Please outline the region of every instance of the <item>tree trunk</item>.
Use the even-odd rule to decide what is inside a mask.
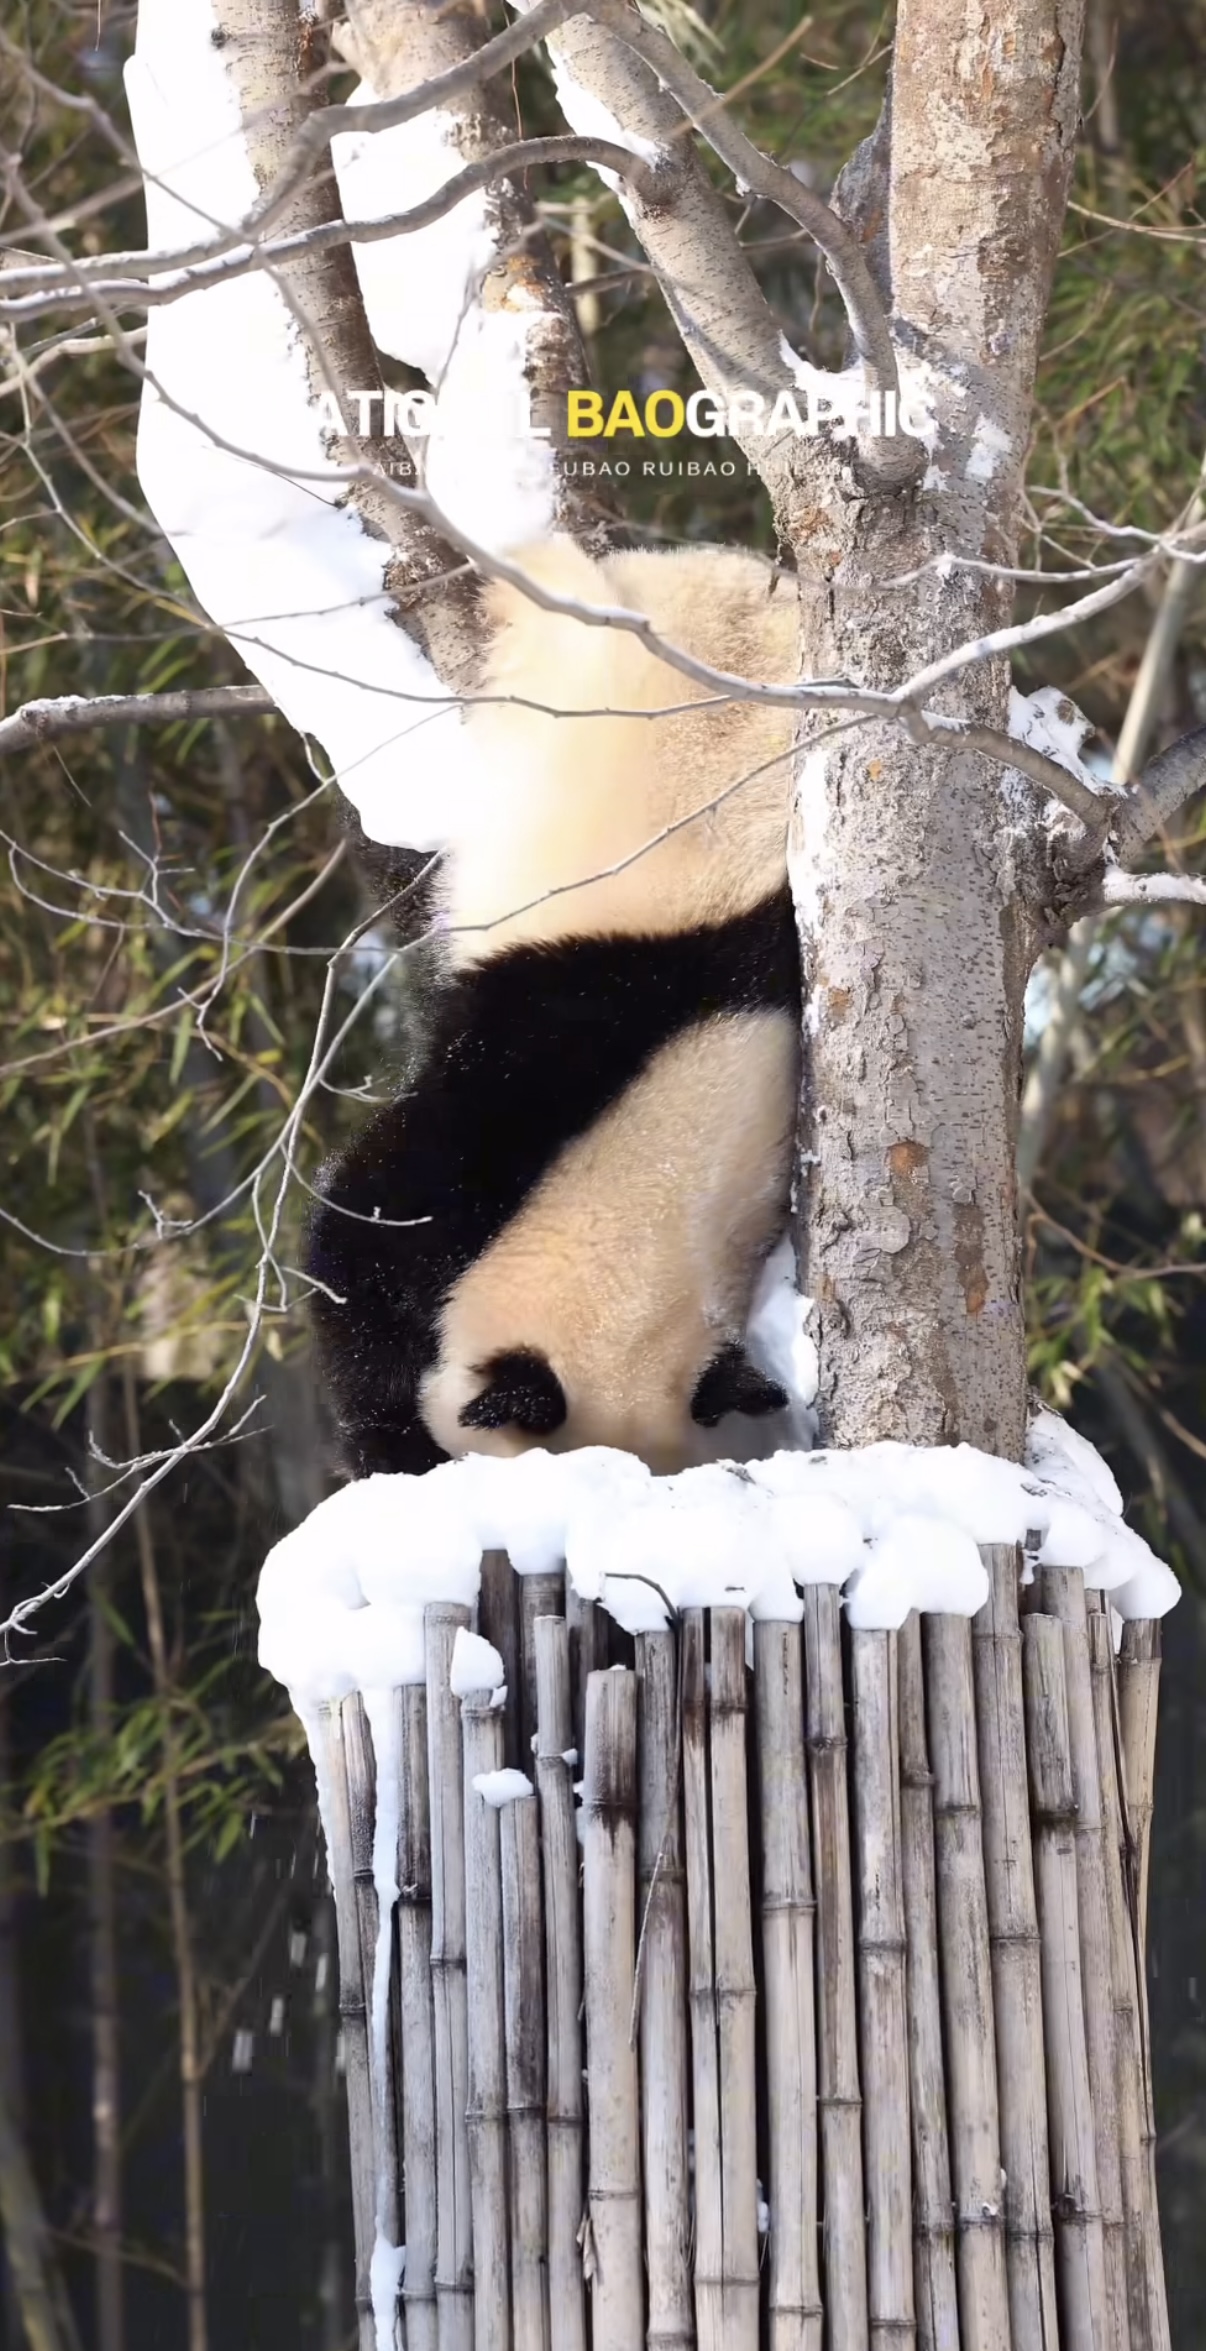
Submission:
[[[823,732],[809,722],[793,866],[810,975],[802,1232],[804,1287],[818,1299],[823,1435],[834,1443],[967,1441],[1017,1459],[1024,1429],[1025,1367],[1013,1174],[1023,995],[1037,937],[1034,886],[1020,856],[1022,820],[1033,789],[970,751],[911,742],[898,722]],[[900,345],[922,362],[939,428],[938,459],[918,491],[886,500],[860,497],[847,467],[811,463],[780,497],[780,520],[801,568],[804,671],[891,692],[950,649],[1008,620],[1009,583],[935,560],[942,554],[1009,566],[1016,561],[1021,481],[1037,352],[1072,161],[1078,113],[1079,7],[1071,0],[1026,0],[1008,16],[969,17],[956,0],[900,0],[888,139],[889,295]],[[1009,672],[1001,662],[977,664],[939,691],[943,712],[1000,727],[1005,723]]]

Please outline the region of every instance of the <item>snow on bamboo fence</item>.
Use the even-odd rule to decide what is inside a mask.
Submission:
[[[491,1557],[476,1602],[426,1605],[420,1681],[308,1706],[337,1910],[362,2351],[933,2351],[1167,2351],[1143,1971],[1143,1925],[1159,1660],[1159,1626],[1128,1622],[1116,1659],[1108,1605],[1076,1569],[1025,1566],[1018,1545],[982,1548],[989,1597],[974,1616],[911,1612],[898,1630],[845,1625],[835,1584],[805,1585],[802,1622],[689,1606],[633,1637],[551,1572],[521,1577]]]

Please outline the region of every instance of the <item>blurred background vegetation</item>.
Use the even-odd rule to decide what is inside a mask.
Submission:
[[[38,2337],[10,2269],[0,2284],[0,2345],[50,2351],[351,2344],[345,2161],[331,1929],[298,1726],[255,1666],[254,1582],[265,1547],[328,1489],[334,1471],[291,1279],[314,1167],[402,1065],[410,1022],[404,971],[357,1026],[301,1132],[263,1340],[215,1433],[114,1538],[97,1569],[43,1614],[0,1676],[0,2190],[31,2216],[41,2276]],[[21,1597],[62,1576],[129,1495],[131,1459],[156,1459],[207,1420],[245,1341],[260,1249],[251,1184],[280,1181],[282,1127],[307,1066],[331,951],[373,910],[319,771],[281,720],[233,717],[216,724],[76,736],[7,762],[0,916],[4,1593]],[[1200,912],[1134,910],[1096,926],[1061,997],[1055,963],[1035,984],[1032,1045],[1060,1019],[1056,1079],[1030,1124],[1025,1223],[1035,1386],[1104,1448],[1142,1529],[1184,1575],[1187,1596],[1167,1626],[1150,1944],[1163,2207],[1177,2351],[1206,2343],[1206,1711],[1206,1004]],[[1093,0],[1083,153],[1051,310],[1030,461],[1031,529],[1022,561],[1051,573],[1022,608],[1060,601],[1059,573],[1111,553],[1110,527],[1163,528],[1188,506],[1206,450],[1206,231],[1197,178],[1206,161],[1205,0]],[[239,661],[199,614],[140,500],[133,468],[138,376],[97,331],[57,327],[0,343],[0,713],[41,694],[134,692],[239,679]],[[129,169],[120,67],[133,39],[133,7],[13,0],[2,34],[0,137],[12,156],[3,237],[28,246],[32,203],[79,252],[137,245],[143,210]],[[823,192],[877,117],[890,61],[891,6],[666,1],[665,16],[758,139]],[[548,185],[548,216],[602,386],[693,385],[615,201],[570,171]],[[1093,719],[1102,760],[1112,757],[1162,590],[1049,644],[1022,686],[1058,682]],[[842,359],[841,315],[808,244],[766,208],[744,206],[741,230],[791,337],[824,365]],[[732,481],[634,483],[618,501],[632,529],[657,537],[770,539],[764,502],[739,469]],[[1206,602],[1191,594],[1153,716],[1153,747],[1206,720]],[[337,972],[343,1011],[386,950],[372,920]],[[553,122],[548,82],[525,66],[514,103],[528,130]],[[1201,868],[1206,810],[1193,806],[1163,854]],[[203,2135],[203,2199],[181,2156],[181,2119],[190,2109]]]

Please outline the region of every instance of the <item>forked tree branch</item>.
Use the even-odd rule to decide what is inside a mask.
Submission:
[[[649,66],[663,88],[671,92],[685,116],[734,175],[740,187],[775,205],[805,230],[823,254],[841,296],[856,349],[877,388],[899,391],[896,355],[887,316],[857,237],[828,205],[787,170],[764,155],[729,118],[726,96],[711,89],[666,34],[621,0],[595,0],[591,11]],[[911,475],[920,470],[925,454],[918,443],[905,444]]]
[[[516,150],[512,123],[480,80],[465,97],[429,118],[433,129],[438,122],[453,154],[482,173],[483,219],[489,256],[464,285],[464,304],[483,313],[510,316],[523,334],[523,367],[533,420],[561,449],[567,438],[567,390],[588,380],[586,361],[574,300],[560,273],[545,230],[523,186],[498,167],[499,152]],[[482,49],[483,19],[477,13],[420,0],[348,0],[347,19],[333,34],[334,44],[362,76],[362,114],[372,113],[371,93],[386,101],[430,90],[443,74],[474,62]],[[585,510],[574,473],[555,467],[551,488],[555,520],[581,536],[598,520],[596,512]],[[414,355],[404,332],[403,347],[387,342],[391,355],[409,362]],[[641,170],[641,163],[621,148],[620,170]],[[562,160],[586,160],[568,150]]]
[[[896,388],[897,367],[887,318],[856,240],[834,213],[752,145],[727,119],[724,97],[711,90],[671,43],[622,0],[593,0],[592,6],[563,23],[551,44],[562,111],[581,127],[598,127],[600,107],[643,154],[687,156],[687,166],[671,202],[651,205],[631,196],[624,206],[702,381],[721,400],[746,387],[772,394],[795,386],[784,339],[732,229],[731,219],[684,135],[690,122],[736,175],[739,185],[776,203],[811,233],[833,268],[857,347],[870,367],[869,387]],[[857,451],[870,488],[894,489],[915,478],[925,460],[922,445],[902,435],[890,440],[859,433]],[[735,434],[778,505],[787,488],[789,452],[812,467],[831,461],[827,448],[790,439],[747,444],[737,426]],[[537,10],[522,19],[530,28]]]

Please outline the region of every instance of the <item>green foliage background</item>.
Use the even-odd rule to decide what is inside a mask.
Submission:
[[[8,763],[0,894],[2,1352],[11,1504],[57,1505],[110,1482],[86,1441],[132,1368],[147,1445],[202,1419],[242,1341],[258,1246],[247,1181],[274,1142],[306,1068],[329,952],[372,907],[340,843],[332,796],[281,720],[77,736]],[[87,1723],[88,1608],[79,1593],[46,1624],[47,1664],[0,1685],[13,1719],[16,1764],[0,1800],[4,1864],[31,1901],[77,1887],[87,1822],[114,1812],[137,1932],[166,1938],[158,1856],[164,1752],[179,1759],[213,2014],[239,1976],[240,1955],[213,1925],[249,1878],[248,1821],[266,1816],[301,1828],[307,1805],[295,1726],[249,1663],[248,1606],[260,1555],[294,1506],[298,1431],[310,1428],[304,1326],[293,1308],[269,1318],[265,1346],[230,1420],[266,1385],[269,1405],[153,1505],[173,1628],[170,1723],[150,1679],[132,1543],[118,1539],[102,1592],[118,1651],[117,1699],[101,1734]],[[1145,1532],[1181,1567],[1192,1593],[1169,1638],[1202,1655],[1206,1398],[1206,1030],[1200,913],[1129,913],[1102,926],[1056,1123],[1026,1213],[1035,1385],[1106,1447]],[[1187,505],[1206,451],[1206,223],[1198,196],[1206,150],[1206,8],[1200,0],[1128,0],[1104,31],[1114,70],[1104,91],[1087,77],[1089,122],[1050,313],[1030,458],[1032,529],[1023,561],[1053,573],[1029,604],[1059,600],[1058,573],[1113,551],[1106,525],[1160,529]],[[141,504],[134,469],[138,350],[116,355],[103,335],[58,328],[0,348],[0,711],[45,694],[141,691],[239,679],[238,660],[206,623]],[[141,209],[103,127],[126,131],[119,76],[133,12],[23,0],[4,28],[0,138],[75,251],[138,243]],[[877,117],[890,62],[892,9],[828,0],[805,19],[780,0],[721,0],[700,18],[667,0],[668,20],[735,103],[749,132],[823,190]],[[1192,2220],[1206,2182],[1206,2040],[1181,1887],[1202,1871],[1206,1765],[1195,1707],[1174,1680],[1163,1737],[1176,1782],[1161,1821],[1154,1943],[1168,1963],[1155,1997],[1172,2280],[1183,2349],[1206,2338],[1206,2270]],[[605,387],[694,384],[616,205],[584,176],[565,171],[548,186],[549,219],[567,266],[574,199],[588,204],[595,379]],[[1056,682],[1078,698],[1110,750],[1135,676],[1152,609],[1136,595],[1019,672],[1020,685]],[[842,359],[841,314],[807,243],[778,217],[729,197],[786,330],[824,365]],[[304,1132],[303,1176],[401,1064],[409,1017],[403,985],[360,1027]],[[679,480],[634,489],[624,506],[633,528],[660,537],[770,539],[763,496],[742,481],[699,495]],[[79,1548],[83,1507],[19,1524],[11,1552],[15,1589],[60,1572]],[[1192,607],[1162,725],[1165,740],[1206,718],[1206,603]],[[516,113],[529,130],[553,120],[548,82],[529,65],[516,84]],[[1206,812],[1192,807],[1161,854],[1201,866]],[[21,199],[9,193],[5,238],[29,241]],[[285,1262],[294,1262],[306,1192],[297,1186]]]

